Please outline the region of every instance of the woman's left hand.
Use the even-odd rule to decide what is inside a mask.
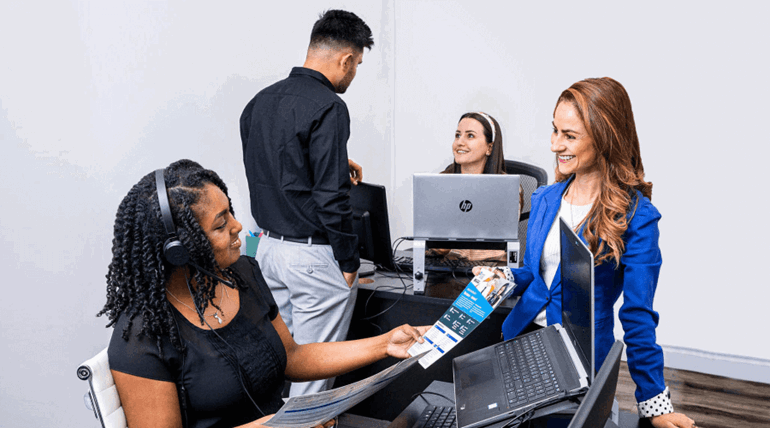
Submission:
[[[322,424],[322,425],[315,427],[316,428],[332,428],[336,427],[338,422],[338,418],[336,416],[335,418]]]
[[[421,337],[431,326],[413,327],[407,324],[405,324],[390,331],[388,339],[386,351],[388,356],[404,359],[410,357],[407,351],[415,342],[423,343],[424,339]]]
[[[697,428],[695,422],[684,414],[678,413],[670,413],[652,417],[650,419],[651,424],[656,428]]]

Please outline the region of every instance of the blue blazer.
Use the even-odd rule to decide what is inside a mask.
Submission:
[[[639,201],[635,211],[629,213],[630,223],[624,236],[625,248],[620,265],[617,269],[614,261],[604,262],[595,268],[595,330],[596,364],[600,367],[614,342],[614,304],[623,292],[624,302],[618,313],[623,328],[630,374],[637,386],[635,394],[638,403],[647,400],[663,392],[665,388],[663,373],[663,352],[656,342],[655,330],[660,316],[652,308],[662,259],[658,243],[659,234],[658,223],[661,216],[649,200],[638,192],[630,204],[631,211]],[[505,339],[513,338],[534,320],[540,311],[545,307],[548,325],[561,322],[561,302],[562,292],[560,266],[549,289],[540,274],[540,261],[546,237],[558,213],[563,195],[571,179],[563,182],[540,188],[532,195],[532,207],[528,224],[525,257],[521,268],[512,270],[517,286],[513,294],[522,296],[503,323],[503,334]]]

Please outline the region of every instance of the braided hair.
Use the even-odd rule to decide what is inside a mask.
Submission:
[[[107,272],[107,302],[97,316],[107,315],[109,322],[107,327],[113,326],[121,315],[128,316],[128,322],[122,333],[123,340],[128,340],[134,318],[141,315],[142,325],[139,335],[147,335],[155,340],[162,356],[161,340],[167,336],[176,349],[183,350],[171,305],[166,296],[166,286],[175,269],[189,269],[196,287],[191,287],[194,304],[198,309],[201,326],[204,322],[202,316],[209,304],[219,309],[213,301],[217,281],[189,266],[175,267],[163,258],[163,246],[167,236],[163,224],[153,172],[144,176],[128,193],[121,202],[116,215],[112,250],[113,256]],[[205,169],[194,161],[184,159],[173,163],[163,171],[173,220],[178,238],[187,250],[191,261],[207,271],[216,272],[235,284],[243,283],[232,269],[221,269],[216,262],[210,243],[199,223],[192,208],[199,200],[206,184],[214,184],[227,196],[227,186],[214,171]]]

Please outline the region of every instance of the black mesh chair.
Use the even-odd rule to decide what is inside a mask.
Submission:
[[[531,208],[531,196],[538,187],[546,185],[548,178],[546,171],[539,167],[529,164],[512,160],[505,160],[505,165],[506,173],[520,175],[520,184],[522,188],[523,196],[523,204],[521,211],[518,228],[518,233],[520,244],[520,256],[523,261],[526,245],[526,234],[529,216]]]

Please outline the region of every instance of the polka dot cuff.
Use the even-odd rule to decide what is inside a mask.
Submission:
[[[664,391],[648,400],[638,403],[638,413],[640,418],[648,418],[674,412],[670,396],[669,388],[667,386]]]

